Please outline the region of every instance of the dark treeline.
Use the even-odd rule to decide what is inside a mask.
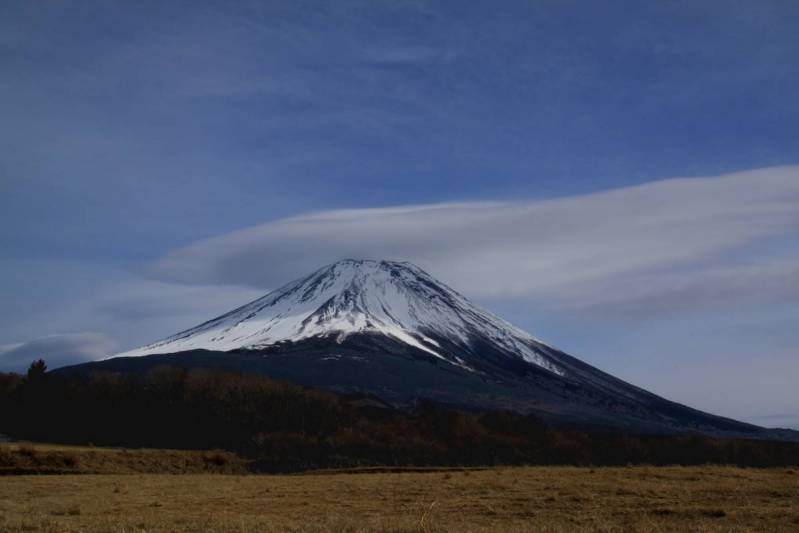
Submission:
[[[163,366],[142,374],[93,373],[89,376],[63,376],[32,367],[27,376],[0,373],[0,432],[19,439],[77,444],[194,449],[226,449],[251,459],[254,470],[291,471],[321,467],[534,464],[620,465],[629,464],[735,464],[745,466],[779,466],[799,464],[799,444],[769,441],[718,439],[697,435],[632,435],[615,432],[589,432],[548,426],[535,417],[500,411],[469,412],[423,402],[410,411],[389,408],[367,398],[345,396],[274,381],[259,375],[246,375],[198,369],[189,371]]]

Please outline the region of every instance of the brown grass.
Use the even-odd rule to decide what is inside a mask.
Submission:
[[[25,443],[0,443],[0,475],[15,474],[116,474],[143,473],[176,474],[205,473],[218,473],[237,474],[246,472],[246,462],[230,452],[222,451],[193,451],[144,449],[107,448]]]
[[[728,467],[636,467],[618,468],[526,467],[431,472],[377,473],[322,473],[286,476],[262,475],[113,475],[11,476],[0,478],[0,530],[11,532],[34,531],[57,532],[132,532],[381,531],[408,532],[447,531],[605,531],[695,531],[700,532],[799,531],[799,473],[791,469],[747,469]]]

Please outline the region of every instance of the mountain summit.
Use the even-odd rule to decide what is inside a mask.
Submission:
[[[642,431],[699,431],[711,434],[758,436],[766,429],[705,413],[661,398],[616,378],[542,342],[478,306],[413,264],[393,261],[343,260],[322,268],[226,314],[158,342],[103,361],[72,367],[76,371],[96,369],[139,371],[165,364],[187,368],[214,368],[266,374],[274,378],[346,393],[370,394],[396,406],[408,406],[422,399],[479,408],[508,409],[537,415],[554,422]]]
[[[158,342],[120,355],[135,356],[200,349],[221,351],[240,350],[258,350],[284,342],[296,342],[310,338],[330,338],[339,344],[352,334],[382,335],[395,339],[441,360],[468,370],[477,371],[483,366],[474,347],[489,345],[512,361],[519,359],[560,375],[565,372],[555,359],[541,350],[542,343],[523,331],[473,304],[464,297],[411,263],[402,262],[347,259],[331,264],[224,315]]]

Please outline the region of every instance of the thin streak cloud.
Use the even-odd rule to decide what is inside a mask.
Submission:
[[[799,166],[755,170],[715,177],[674,179],[598,193],[541,201],[457,203],[327,211],[283,219],[192,244],[167,255],[149,267],[149,274],[160,279],[183,283],[246,285],[264,289],[273,288],[317,267],[345,257],[385,258],[415,262],[470,296],[480,298],[539,297],[556,302],[593,307],[632,305],[656,310],[680,306],[681,293],[686,304],[698,293],[705,304],[748,298],[766,291],[776,298],[798,299],[797,291],[785,290],[783,284],[795,278],[799,264]],[[765,254],[757,245],[775,239],[783,242],[780,255]]]
[[[51,335],[22,343],[0,346],[0,371],[23,372],[33,360],[44,359],[51,368],[55,368],[95,360],[115,351],[118,347],[117,343],[105,334],[93,332],[68,333],[67,334]]]

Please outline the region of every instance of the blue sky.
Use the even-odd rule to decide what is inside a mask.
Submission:
[[[2,2],[0,15],[0,357],[7,368],[19,367],[35,354],[74,360],[97,357],[148,342],[199,322],[323,264],[350,255],[412,260],[463,293],[530,332],[634,383],[693,406],[765,424],[799,426],[799,353],[799,154],[799,5],[794,2],[580,2],[563,0],[531,2],[111,2]]]

